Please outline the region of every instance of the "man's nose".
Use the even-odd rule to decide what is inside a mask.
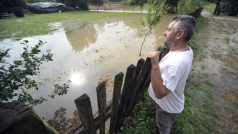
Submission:
[[[166,38],[166,30],[163,34]]]

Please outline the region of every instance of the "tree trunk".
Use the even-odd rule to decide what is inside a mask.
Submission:
[[[213,14],[216,15],[218,15],[218,11],[221,0],[218,0],[216,6],[216,7]]]

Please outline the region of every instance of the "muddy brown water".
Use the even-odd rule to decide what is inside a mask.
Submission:
[[[70,80],[70,87],[67,95],[59,96],[54,98],[34,107],[34,110],[42,117],[46,119],[50,119],[54,117],[54,112],[61,107],[66,107],[67,117],[71,118],[76,107],[73,100],[85,93],[89,95],[92,103],[93,111],[97,111],[96,102],[96,91],[97,81],[101,78],[113,77],[120,72],[125,72],[127,67],[131,64],[135,64],[139,58],[145,58],[148,52],[153,50],[163,43],[163,33],[172,15],[168,15],[161,18],[161,21],[154,31],[147,38],[142,51],[142,56],[139,56],[139,51],[141,43],[143,39],[143,29],[146,28],[142,25],[135,25],[134,21],[141,22],[142,20],[137,18],[133,18],[126,19],[120,18],[117,20],[103,21],[87,24],[79,29],[67,33],[60,22],[50,25],[60,27],[56,31],[47,35],[28,37],[22,39],[18,41],[10,39],[7,39],[0,41],[0,49],[4,49],[11,48],[10,52],[11,56],[9,61],[16,59],[22,51],[22,45],[19,43],[23,40],[29,40],[29,46],[36,44],[39,39],[48,43],[41,49],[43,50],[50,49],[53,54],[53,61],[46,63],[41,66],[41,72],[35,79],[42,82],[42,84],[39,91],[33,91],[32,95],[36,97],[41,96],[45,96],[51,92],[55,83],[61,83]],[[107,100],[111,100],[112,91],[108,90]]]

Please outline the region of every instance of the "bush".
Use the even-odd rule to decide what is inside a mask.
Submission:
[[[177,10],[178,8],[178,13],[182,14],[186,14],[193,11],[198,8],[203,7],[204,3],[205,5],[205,0],[179,0]]]
[[[63,3],[67,6],[75,8],[79,8],[81,10],[88,10],[89,8],[88,9],[88,4],[87,0],[65,0],[65,3]]]
[[[238,1],[236,0],[227,0],[229,1],[221,2],[218,8],[218,12],[217,10],[216,14],[220,15],[218,14],[232,16],[237,16],[238,14]]]
[[[0,64],[1,62],[0,69],[0,102],[7,101],[12,101],[17,100],[20,102],[33,106],[41,103],[47,100],[47,98],[40,97],[38,98],[33,98],[29,91],[37,91],[40,83],[36,81],[33,77],[40,73],[39,68],[40,70],[40,65],[46,62],[52,61],[52,52],[51,54],[49,49],[47,52],[42,54],[40,47],[44,45],[46,43],[42,41],[39,41],[34,47],[30,48],[28,45],[28,41],[26,39],[22,44],[24,45],[22,54],[21,54],[19,59],[15,60],[11,63],[7,62],[7,58],[11,57],[10,56],[9,53],[9,49],[5,50],[0,50]],[[63,83],[62,85],[56,84],[54,85],[55,89],[53,91],[48,97],[54,98],[56,94],[57,95],[62,95],[67,93],[67,89],[69,88],[68,83]]]

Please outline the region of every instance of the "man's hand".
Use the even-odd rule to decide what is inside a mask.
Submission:
[[[160,99],[167,95],[169,92],[169,91],[163,84],[163,79],[162,79],[160,70],[158,60],[159,60],[159,56],[160,52],[158,51],[156,52],[150,52],[148,55],[149,58],[151,58],[151,67],[152,65],[151,74],[151,84],[154,91],[155,95],[156,98]]]
[[[158,63],[159,59],[160,51],[153,51],[154,52],[150,52],[148,55],[149,58],[151,58],[151,64],[152,68],[158,68]]]

